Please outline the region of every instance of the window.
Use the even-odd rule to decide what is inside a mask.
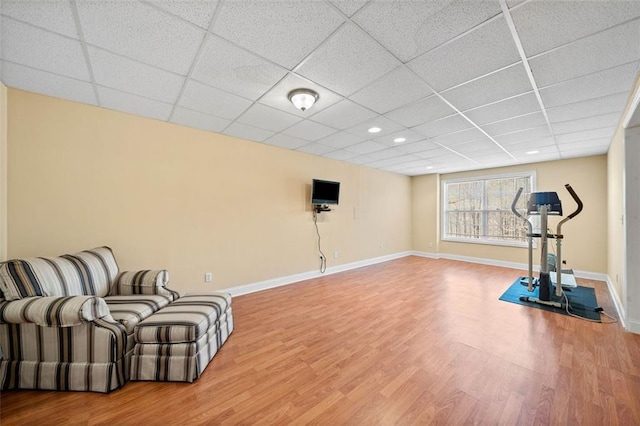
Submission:
[[[511,210],[511,205],[519,188],[524,188],[517,205],[517,209],[524,213],[530,194],[534,191],[535,183],[535,171],[516,174],[484,177],[472,179],[456,179],[443,181],[443,200],[442,204],[443,230],[442,234],[444,240],[520,246],[527,242],[526,228],[523,224],[522,220],[516,217]]]

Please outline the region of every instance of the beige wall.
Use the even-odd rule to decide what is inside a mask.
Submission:
[[[537,191],[556,191],[562,201],[565,215],[575,210],[576,205],[564,187],[566,183],[570,183],[584,203],[584,209],[581,214],[563,226],[562,230],[565,237],[563,244],[563,258],[567,260],[567,267],[582,271],[601,273],[607,273],[607,164],[606,155],[539,163],[442,175],[441,180],[465,177],[472,177],[524,171],[535,171],[537,178]],[[479,244],[440,241],[439,253],[496,260],[505,262],[528,263],[527,247],[521,248]],[[426,181],[426,176],[413,179],[414,200],[425,197],[417,208],[414,204],[414,223],[420,222],[418,218],[432,216],[434,211],[440,209],[439,197],[433,197],[435,180]],[[434,251],[423,247],[428,243],[421,238],[432,238],[438,232],[437,223],[424,222],[418,233],[414,233],[413,247],[417,250]],[[559,219],[554,217],[549,220],[550,226],[554,231]],[[537,249],[534,255],[534,262],[539,263],[540,254]]]
[[[412,178],[412,227],[413,235],[412,246],[413,250],[430,253],[437,253],[439,249],[439,235],[438,228],[440,214],[439,211],[439,196],[440,180],[439,175],[435,174],[430,175],[416,176]]]
[[[627,304],[623,297],[622,290],[624,247],[624,231],[622,219],[624,214],[623,207],[623,201],[624,197],[623,188],[624,158],[624,132],[622,120],[628,115],[634,94],[640,89],[640,73],[636,79],[633,89],[629,96],[627,104],[611,143],[607,157],[608,169],[607,167],[608,196],[607,203],[609,208],[608,227],[608,274],[621,302]]]
[[[172,287],[180,291],[202,290],[228,287],[315,270],[319,265],[315,233],[310,206],[310,185],[313,178],[341,181],[340,205],[333,212],[320,214],[319,224],[323,249],[329,260],[329,266],[372,258],[411,249],[411,178],[403,176],[139,117],[17,90],[8,89],[9,205],[8,250],[10,257],[57,255],[106,244],[113,248],[122,269],[165,268],[170,271]],[[203,284],[204,272],[214,273],[214,284]],[[334,260],[333,251],[339,251],[339,258]]]
[[[5,85],[0,82],[0,261],[7,260],[7,89]]]

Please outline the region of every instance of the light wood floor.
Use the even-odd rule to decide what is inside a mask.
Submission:
[[[522,271],[443,260],[410,257],[237,298],[233,301],[236,329],[200,379],[193,384],[133,382],[110,394],[20,391],[1,394],[1,425],[54,424],[164,425],[173,424],[319,424],[323,425],[420,424],[539,424],[640,425],[640,336],[625,332],[618,324],[598,324],[497,300]],[[611,314],[615,313],[604,282],[578,280],[580,285],[595,287],[600,305]]]

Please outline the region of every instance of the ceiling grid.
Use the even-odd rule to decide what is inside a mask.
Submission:
[[[606,153],[640,65],[640,2],[635,0],[571,1],[496,0],[468,1],[446,0],[393,2],[374,0],[341,1],[261,0],[122,0],[116,3],[87,0],[1,0],[0,5],[0,80],[7,86],[233,136],[282,148],[408,175],[442,173],[601,154]],[[305,87],[320,94],[316,104],[303,113],[288,101],[289,91]],[[378,133],[367,132],[373,126],[383,129]]]

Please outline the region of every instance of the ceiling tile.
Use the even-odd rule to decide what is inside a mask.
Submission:
[[[298,70],[300,74],[345,96],[352,94],[372,81],[397,67],[401,63],[353,25],[346,24],[308,58]]]
[[[556,150],[556,152],[552,153],[529,155],[522,154],[517,157],[522,163],[536,163],[546,161],[554,161],[562,159],[560,155],[559,151]]]
[[[257,141],[261,142],[271,137],[275,134],[273,131],[267,130],[242,123],[235,122],[225,129],[224,134],[252,141]]]
[[[492,21],[445,45],[431,51],[409,62],[408,66],[412,69],[436,90],[441,91],[509,65],[520,62],[520,57],[505,19],[499,18]]]
[[[430,141],[449,147],[459,144],[464,143],[485,139],[486,137],[481,131],[474,127],[468,129],[436,137],[435,137]]]
[[[381,114],[426,97],[433,93],[422,80],[421,80],[412,72],[404,66],[400,66],[387,74],[379,78],[354,94],[349,98]]]
[[[317,142],[324,145],[331,146],[337,148],[343,148],[363,142],[365,139],[351,134],[346,132],[338,132],[318,140]]]
[[[548,125],[542,111],[528,114],[484,125],[482,127],[489,135],[494,136],[518,131],[538,127]]]
[[[333,151],[322,155],[325,157],[344,161],[355,157],[359,154],[344,150],[340,149],[342,150]]]
[[[255,103],[238,118],[238,121],[247,124],[264,129],[270,130],[275,132],[279,132],[293,125],[301,120],[299,117],[258,103]]]
[[[620,113],[612,113],[610,114],[606,114],[575,120],[554,123],[552,126],[553,130],[556,135],[560,135],[580,131],[616,126],[621,117]]]
[[[368,167],[379,168],[384,167],[388,167],[396,165],[405,164],[416,161],[421,161],[416,157],[412,155],[401,155],[399,156],[394,156],[390,158],[375,161],[367,164]]]
[[[330,2],[346,15],[350,17],[363,7],[370,0],[330,0]]]
[[[298,116],[304,118],[308,118],[322,110],[344,99],[335,93],[306,79],[294,74],[290,74],[258,100],[259,102]],[[300,88],[305,88],[313,90],[319,94],[319,98],[313,107],[303,112],[297,109],[288,99],[288,95],[291,91]]]
[[[291,69],[319,45],[343,23],[343,17],[325,2],[291,1],[257,1],[247,2],[241,1],[225,2],[220,10],[213,28],[213,32],[285,67]]]
[[[144,117],[165,121],[167,121],[172,109],[172,105],[138,96],[103,87],[98,87],[98,91],[100,99],[100,105],[106,108],[125,112]]]
[[[406,130],[406,128],[382,116],[377,117],[347,129],[348,132],[367,139],[376,138]],[[369,133],[368,130],[372,127],[377,127],[381,129],[381,131],[377,133]]]
[[[176,107],[171,117],[170,121],[174,123],[203,130],[211,131],[219,133],[229,125],[232,122],[229,120],[180,107]]]
[[[537,144],[533,147],[531,143],[526,144],[512,145],[508,146],[507,150],[513,155],[517,158],[521,158],[521,157],[534,159],[536,156],[548,154],[558,154],[558,147],[554,144],[549,145],[541,144]],[[531,152],[533,154],[527,154],[527,152]],[[535,153],[532,151],[539,151]]]
[[[608,151],[608,146],[600,146],[602,147],[582,148],[571,150],[563,150],[561,151],[563,158],[567,158],[582,157],[598,155],[606,154]]]
[[[316,141],[337,132],[335,129],[308,120],[304,120],[296,124],[282,132],[284,134],[309,141]]]
[[[448,152],[444,155],[431,158],[432,157],[424,158],[429,161],[434,165],[444,165],[448,166],[453,165],[461,165],[459,164],[469,165],[470,163],[468,159],[450,151],[446,151]]]
[[[528,0],[507,0],[506,2],[508,6],[510,9],[513,8],[518,5]]]
[[[59,98],[72,100],[78,102],[95,105],[97,104],[95,93],[91,84],[86,82],[38,70],[7,62],[0,61],[0,69],[2,69],[2,81],[6,86],[38,93]]]
[[[256,100],[272,87],[286,75],[286,70],[267,61],[215,36],[208,36],[192,73],[191,77],[213,87],[216,87],[249,99]]]
[[[0,58],[9,61],[46,71],[85,81],[91,81],[80,42],[9,19],[0,17],[0,34],[2,41],[0,52]]]
[[[602,128],[570,133],[556,136],[556,140],[560,143],[567,143],[585,141],[607,138],[611,139],[615,132],[616,128],[613,126]]]
[[[539,87],[544,87],[549,85],[628,63],[640,59],[640,19],[631,22],[580,40],[574,43],[538,56],[529,61],[536,82]]]
[[[378,116],[376,113],[349,100],[344,99],[313,115],[310,120],[312,120],[331,127],[343,130]]]
[[[412,128],[412,130],[431,138],[467,129],[473,127],[471,123],[470,123],[460,115],[457,114],[419,126]]]
[[[497,142],[504,146],[511,144],[525,142],[545,138],[552,136],[548,127],[549,126],[541,126],[533,129],[529,129],[512,133],[496,136],[494,138]]]
[[[635,78],[638,64],[632,63],[607,70],[544,88],[540,90],[540,93],[546,108],[550,108],[566,104],[577,102],[622,92],[629,92],[632,84]]]
[[[445,42],[459,35],[490,18],[499,14],[501,10],[498,2],[492,1],[461,2],[443,1],[415,2],[411,1],[373,1],[355,17],[355,21],[397,57],[404,62]]]
[[[453,109],[437,96],[434,95],[427,98],[402,107],[390,112],[386,113],[385,116],[405,126],[410,127],[432,121],[451,115],[455,113]]]
[[[441,94],[456,107],[461,110],[465,110],[494,102],[531,91],[532,87],[529,79],[522,64],[518,64],[446,91]]]
[[[125,58],[94,47],[87,46],[96,83],[108,87],[168,103],[175,103],[184,83],[184,77]]]
[[[600,31],[615,25],[640,16],[640,2],[634,1],[595,1],[583,2],[565,1],[549,2],[531,1],[512,11],[512,16],[518,33],[527,56],[531,56]]]
[[[217,0],[145,0],[148,2],[172,13],[188,21],[205,29],[207,29],[212,18],[218,2]]]
[[[187,108],[216,116],[233,120],[243,113],[252,103],[245,99],[202,84],[193,80],[188,80],[181,98],[178,104]]]
[[[309,141],[305,140],[282,134],[277,134],[269,138],[264,141],[265,143],[283,148],[290,149],[296,149],[309,143]]]
[[[387,145],[395,147],[400,146],[404,144],[408,144],[425,139],[425,136],[419,133],[412,130],[406,129],[401,129],[399,131],[373,139],[374,141],[386,144]],[[403,138],[406,140],[399,142],[395,141],[396,138]]]
[[[425,159],[429,159],[430,161],[439,162],[443,162],[450,161],[452,156],[458,160],[462,158],[457,155],[453,154],[451,151],[440,146],[438,146],[438,149],[431,149],[414,153],[417,157]]]
[[[539,138],[532,142],[531,140],[526,141],[522,142],[511,143],[504,146],[509,152],[513,152],[537,150],[541,148],[545,147],[546,150],[555,150],[557,151],[556,142],[553,137],[548,137],[544,138]]]
[[[324,145],[317,143],[310,143],[297,149],[297,151],[304,152],[309,154],[318,155],[322,155],[336,150],[337,148]]]
[[[366,141],[355,145],[349,146],[346,150],[360,154],[367,154],[388,148],[388,146],[383,144],[378,143],[373,141]],[[375,158],[371,160],[375,162]]]
[[[0,6],[2,15],[8,16],[16,19],[39,27],[51,31],[74,38],[78,37],[77,31],[71,7],[70,2],[54,1],[56,2],[48,1],[3,0]]]
[[[590,117],[603,114],[612,113],[621,114],[627,101],[628,95],[627,91],[616,94],[602,97],[580,102],[565,105],[553,108],[547,109],[547,113],[551,123],[554,123]]]
[[[100,2],[89,0],[76,0],[80,20],[86,42],[157,67],[183,75],[187,74],[205,34],[204,31],[156,9],[138,2]]]
[[[408,160],[417,160],[418,158],[414,156],[407,155],[406,153],[396,150],[392,148],[388,148],[386,149],[372,152],[367,154],[370,158],[375,159],[375,161],[383,160],[387,160],[391,158],[395,158],[401,156],[406,156]]]
[[[540,106],[534,92],[530,92],[525,94],[517,96],[500,101],[477,108],[464,111],[463,113],[475,123],[481,125],[498,121],[535,112],[540,112]]]
[[[494,152],[490,154],[482,155],[474,154],[472,159],[482,166],[482,168],[493,167],[502,167],[507,166],[511,164],[515,164],[517,161],[501,150],[500,152]]]
[[[438,145],[428,140],[423,140],[417,142],[405,144],[400,144],[397,149],[402,152],[411,154],[433,150],[441,150],[442,148]]]
[[[454,150],[464,155],[469,156],[475,159],[475,155],[482,155],[497,154],[505,152],[492,141],[486,137],[483,139],[475,140],[475,141],[456,144],[449,146]]]
[[[348,160],[348,161],[355,164],[364,165],[368,163],[370,163],[375,160],[370,157],[369,155],[364,154],[353,157]]]
[[[570,142],[558,144],[561,151],[570,151],[574,150],[583,149],[601,148],[603,147],[608,148],[611,142],[611,137],[604,137],[606,138],[588,140],[575,142]]]

